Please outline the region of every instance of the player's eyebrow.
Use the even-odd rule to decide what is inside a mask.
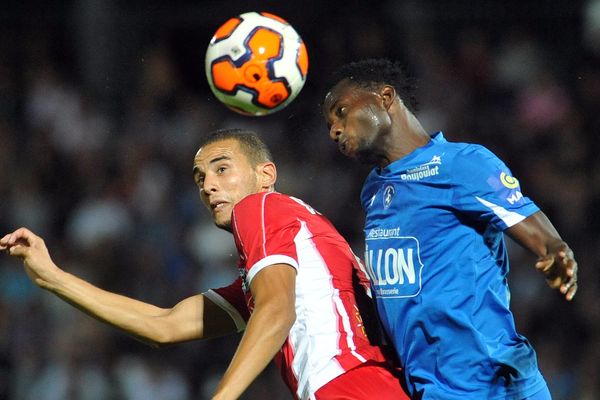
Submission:
[[[208,162],[210,163],[208,164],[213,164],[220,161],[225,160],[231,160],[231,157],[224,155],[222,156],[216,157]]]

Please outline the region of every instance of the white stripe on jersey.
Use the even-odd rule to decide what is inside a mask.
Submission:
[[[262,199],[261,208],[261,226],[263,241],[263,246],[262,244],[263,252],[263,257],[266,257],[267,253],[266,248],[266,236],[265,215],[265,203],[266,199],[270,193],[270,192],[264,195]]]
[[[487,207],[489,207],[507,226],[509,228],[520,222],[526,218],[526,217],[522,215],[515,212],[509,211],[504,208],[503,207],[487,201],[479,197],[475,196],[477,200]]]
[[[341,299],[340,300],[338,288],[334,290],[334,301],[338,312],[341,318],[343,323],[344,329],[347,333],[346,339],[348,347],[353,355],[357,358],[363,362],[366,362],[367,360],[359,354],[355,352],[356,348],[353,338],[354,334],[351,328],[350,319]]]
[[[353,349],[352,332],[348,315],[333,283],[331,274],[314,242],[305,222],[301,221],[300,229],[294,240],[297,250],[299,267],[296,282],[296,312],[297,318],[290,332],[288,340],[294,352],[294,357],[291,367],[297,377],[302,377],[298,382],[297,395],[303,399],[308,399],[322,386],[345,372],[341,366],[334,357],[340,353],[338,321],[341,317],[349,341],[348,345]],[[364,358],[354,353],[364,363]]]

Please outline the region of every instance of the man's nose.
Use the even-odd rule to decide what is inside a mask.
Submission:
[[[332,140],[338,143],[339,137],[342,133],[342,131],[341,126],[337,123],[334,124],[333,123],[330,129],[329,134],[329,135]]]
[[[214,193],[218,188],[216,180],[211,176],[209,175],[205,175],[202,187],[204,193],[207,194]]]

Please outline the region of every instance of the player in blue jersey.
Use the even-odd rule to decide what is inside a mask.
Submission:
[[[339,71],[323,106],[331,137],[346,156],[375,165],[363,186],[361,200],[366,213],[365,263],[371,276],[382,324],[394,344],[403,367],[412,397],[418,399],[492,399],[539,400],[552,398],[538,367],[535,352],[527,339],[517,333],[510,308],[507,281],[509,265],[504,232],[538,257],[535,267],[544,275],[549,285],[571,300],[577,291],[577,265],[572,252],[545,215],[531,200],[523,195],[518,181],[504,163],[481,145],[448,142],[441,131],[430,135],[423,128],[413,113],[414,97],[400,66],[388,60],[365,60],[346,65]]]

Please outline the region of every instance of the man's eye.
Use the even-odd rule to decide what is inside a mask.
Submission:
[[[347,108],[345,107],[338,107],[336,110],[336,116],[341,117],[346,114]]]
[[[219,167],[217,170],[218,173],[223,173],[226,169],[226,167]]]

